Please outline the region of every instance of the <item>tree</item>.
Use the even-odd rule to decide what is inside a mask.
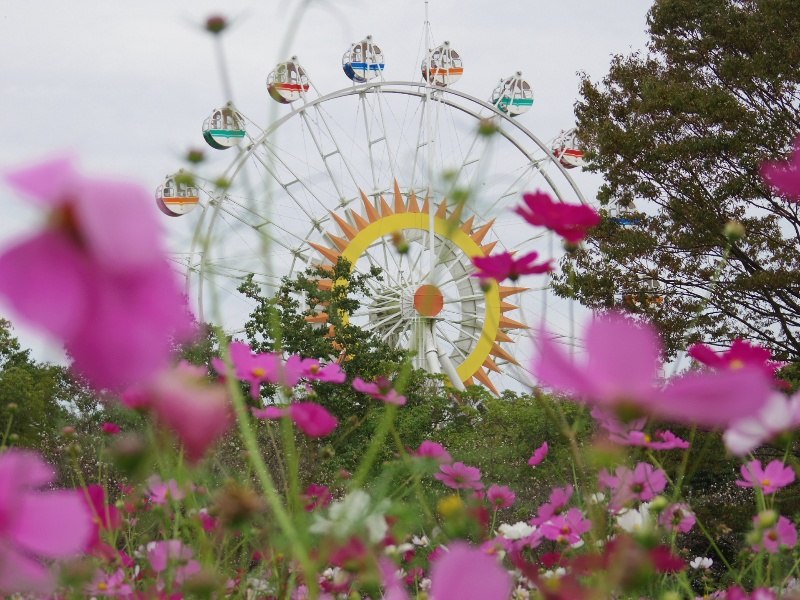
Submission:
[[[579,130],[592,169],[606,178],[598,196],[606,217],[583,248],[570,256],[558,283],[559,294],[575,293],[580,301],[593,308],[623,307],[644,314],[661,328],[670,355],[698,339],[725,345],[736,336],[755,340],[770,347],[780,360],[800,360],[800,213],[797,206],[773,195],[758,176],[759,164],[787,156],[800,129],[800,0],[657,0],[648,15],[650,41],[647,52],[614,57],[608,75],[597,85],[584,75],[576,111]],[[730,220],[737,220],[746,228],[746,236],[730,243],[729,254],[715,286],[716,268],[730,242],[723,229]],[[641,209],[626,225],[613,218],[616,210]],[[654,293],[650,283],[659,282],[663,290]]]

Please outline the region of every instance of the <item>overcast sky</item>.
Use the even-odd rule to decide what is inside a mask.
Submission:
[[[210,14],[223,14],[234,21],[223,39],[236,105],[251,118],[265,124],[272,102],[266,92],[265,77],[280,59],[279,47],[297,2],[218,0],[39,0],[15,1],[0,2],[0,106],[4,123],[0,156],[0,169],[67,151],[77,154],[84,171],[125,177],[154,190],[164,176],[182,166],[181,157],[189,147],[203,147],[200,125],[214,107],[224,102],[213,44],[201,25]],[[456,88],[486,101],[499,79],[520,69],[535,91],[535,108],[519,119],[541,139],[548,140],[574,123],[573,105],[577,97],[581,70],[596,80],[606,74],[612,54],[627,54],[646,46],[646,14],[651,2],[644,0],[506,0],[498,3],[480,0],[429,0],[431,28],[437,43],[448,39],[463,57],[466,71]],[[330,0],[312,1],[291,41],[289,55],[296,54],[322,94],[350,85],[341,69],[341,56],[350,44],[370,33],[385,52],[387,80],[419,80],[425,0]],[[0,247],[18,238],[37,219],[6,187],[0,185]],[[577,173],[576,178],[586,198],[594,198],[599,179]],[[24,342],[35,345],[40,358],[56,357],[18,324]]]

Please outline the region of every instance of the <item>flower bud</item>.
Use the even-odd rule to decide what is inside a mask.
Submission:
[[[205,26],[206,30],[215,35],[220,34],[227,26],[227,21],[224,16],[218,15],[214,15],[207,18]]]
[[[758,519],[757,523],[759,528],[764,529],[768,528],[774,525],[778,522],[779,514],[775,511],[770,509],[763,511],[758,514]]]
[[[72,426],[65,426],[64,428],[63,426],[61,433],[66,437],[71,437],[75,436],[76,432],[75,428]]]
[[[653,512],[657,514],[661,513],[669,504],[669,500],[663,496],[659,495],[652,499],[650,509]]]
[[[479,135],[486,136],[490,136],[496,133],[499,130],[498,123],[495,119],[491,118],[486,118],[481,120],[478,127],[478,131]]]
[[[196,164],[200,163],[206,158],[202,149],[192,148],[187,152],[186,159],[189,163]]]
[[[6,405],[6,409],[8,412],[15,413],[19,408],[18,404],[11,402]]]
[[[726,238],[731,242],[735,242],[744,237],[746,232],[744,226],[737,221],[732,220],[727,223],[724,228],[723,232]]]
[[[393,244],[398,252],[398,253],[403,254],[407,253],[409,250],[409,245],[405,237],[401,231],[394,231],[391,235],[391,239]]]
[[[8,437],[8,441],[12,443],[16,443],[19,442],[20,436],[16,433],[11,433]]]

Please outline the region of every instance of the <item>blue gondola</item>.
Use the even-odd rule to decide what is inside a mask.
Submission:
[[[361,83],[371,80],[380,74],[383,70],[385,65],[383,55],[380,48],[372,42],[372,35],[367,35],[362,41],[351,45],[350,49],[345,53],[342,59],[342,63],[343,69],[348,78],[356,82]]]

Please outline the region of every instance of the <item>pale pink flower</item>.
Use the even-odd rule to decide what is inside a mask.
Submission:
[[[723,435],[725,446],[731,453],[737,456],[744,456],[762,444],[773,439],[783,433],[792,431],[800,426],[800,393],[788,398],[782,393],[775,392],[770,397],[765,405],[755,414],[733,422]]]
[[[149,477],[147,490],[146,494],[151,503],[158,505],[163,505],[170,501],[179,501],[185,498],[185,492],[173,478],[163,483],[159,475],[155,474]]]
[[[205,369],[183,362],[176,367],[161,374],[146,385],[137,387],[133,394],[141,406],[149,407],[156,416],[159,423],[170,429],[175,433],[182,444],[190,461],[196,461],[203,457],[208,448],[227,431],[233,421],[233,409],[224,386],[220,382],[212,383],[204,376]]]
[[[769,527],[761,529],[761,538],[760,543],[753,544],[753,549],[758,552],[762,547],[770,553],[778,553],[782,547],[792,548],[796,545],[798,537],[796,526],[790,520],[783,516],[780,516],[775,524]],[[754,516],[753,521],[757,529],[759,528],[759,516]]]
[[[549,451],[549,447],[547,442],[544,442],[540,447],[536,449],[531,457],[527,463],[531,466],[537,466],[543,462]]]
[[[445,463],[451,463],[453,459],[449,452],[440,444],[436,442],[425,440],[420,445],[415,455],[421,457],[426,457],[435,459],[440,462]]]
[[[471,259],[476,269],[472,276],[484,279],[493,279],[501,282],[507,278],[515,282],[521,275],[550,273],[554,270],[552,259],[541,263],[535,263],[539,256],[538,252],[534,251],[515,259],[513,255],[508,252],[487,256],[476,256]]]
[[[398,567],[389,559],[384,557],[380,559],[379,564],[385,588],[382,600],[408,600],[409,596],[403,582],[398,574]]]
[[[567,243],[578,244],[586,237],[588,230],[600,223],[600,216],[591,206],[581,204],[577,205],[556,201],[545,192],[538,191],[536,192],[523,194],[523,205],[516,208],[515,212],[521,216],[530,224],[547,228],[564,238]]]
[[[754,460],[740,467],[743,479],[735,482],[740,487],[757,487],[762,488],[764,494],[772,494],[795,481],[795,473],[793,469],[784,465],[782,461],[776,459],[770,462],[766,468],[762,468],[761,460]]]
[[[172,582],[177,585],[182,584],[185,579],[201,570],[199,563],[193,559],[193,550],[178,540],[165,540],[167,541],[151,542],[147,544],[147,558],[153,571],[159,574],[169,569]]]
[[[792,202],[800,202],[800,137],[795,142],[794,152],[790,158],[785,162],[766,162],[761,165],[760,173],[764,181],[779,194]]]
[[[602,469],[598,478],[600,486],[610,487],[613,491],[613,496],[609,506],[616,511],[629,502],[635,500],[646,501],[650,500],[665,489],[667,481],[665,473],[649,464],[641,462],[632,470],[623,466],[617,468],[614,476],[609,475],[606,469]]]
[[[611,412],[596,406],[591,410],[591,416],[595,418],[600,426],[607,431],[609,440],[617,444],[628,446],[638,446],[657,450],[684,449],[689,447],[689,443],[676,436],[670,431],[656,431],[652,436],[642,430],[647,424],[648,419],[644,417],[623,423]]]
[[[329,363],[323,367],[317,359],[302,359],[301,366],[301,376],[306,379],[332,383],[343,383],[346,379],[346,373],[342,370],[340,365],[336,363]]]
[[[751,594],[749,594],[737,585],[729,588],[719,596],[721,599],[728,600],[776,600],[777,597],[773,591],[767,588],[761,587],[754,589]]]
[[[90,541],[93,533],[92,516],[85,501],[77,491],[37,491],[53,483],[55,472],[36,453],[11,449],[0,455],[0,594],[32,593],[47,594],[55,589],[55,581],[43,560],[63,559],[80,554]]]
[[[770,381],[760,369],[747,366],[734,371],[693,373],[674,378],[663,387],[659,380],[661,346],[656,333],[650,326],[636,324],[618,313],[611,313],[592,321],[586,331],[584,344],[589,358],[584,364],[573,361],[555,341],[543,334],[538,341],[539,354],[533,365],[533,372],[542,384],[569,395],[575,400],[595,404],[618,411],[648,413],[665,419],[708,426],[723,426],[756,413],[766,402],[771,392]]]
[[[391,382],[385,377],[378,377],[373,383],[368,383],[357,377],[353,380],[352,385],[355,390],[369,395],[375,399],[381,400],[388,403],[399,405],[405,405],[406,401],[406,397],[398,394],[393,387]]]
[[[119,389],[135,381],[146,379],[168,364],[175,339],[187,339],[193,332],[190,315],[175,276],[165,258],[158,224],[147,192],[127,182],[85,178],[75,171],[70,160],[63,159],[48,162],[9,174],[5,179],[16,189],[50,212],[48,226],[38,234],[10,248],[0,258],[0,291],[19,315],[65,343],[75,367],[97,388]]]
[[[513,491],[506,486],[501,486],[494,484],[486,491],[486,496],[495,510],[506,508],[514,504],[516,497]]]
[[[454,489],[481,489],[485,486],[481,482],[481,473],[478,468],[467,466],[461,462],[457,462],[451,465],[445,464],[440,465],[440,472],[433,475],[445,485]]]
[[[94,596],[112,596],[116,598],[121,598],[132,595],[133,591],[132,587],[126,580],[126,576],[123,569],[118,569],[112,573],[107,574],[101,570],[96,571],[91,583],[86,586],[86,594]]]
[[[564,514],[555,516],[541,525],[540,530],[542,536],[548,539],[562,543],[570,544],[574,544],[580,541],[582,535],[590,530],[592,526],[591,521],[585,518],[581,510],[577,508],[571,508]]]
[[[431,570],[431,585],[430,596],[438,600],[508,600],[512,587],[512,581],[508,572],[498,564],[495,558],[487,555],[479,549],[473,548],[461,542],[457,542],[451,545],[450,550],[433,563]]]
[[[252,413],[256,418],[274,419],[289,417],[301,431],[310,437],[314,438],[327,436],[337,427],[338,421],[327,409],[313,402],[297,402],[285,407],[270,406],[263,409],[251,408]]]
[[[696,522],[696,518],[694,514],[690,509],[688,505],[681,503],[675,503],[670,505],[659,515],[659,523],[663,526],[674,531],[686,533],[692,529]]]

